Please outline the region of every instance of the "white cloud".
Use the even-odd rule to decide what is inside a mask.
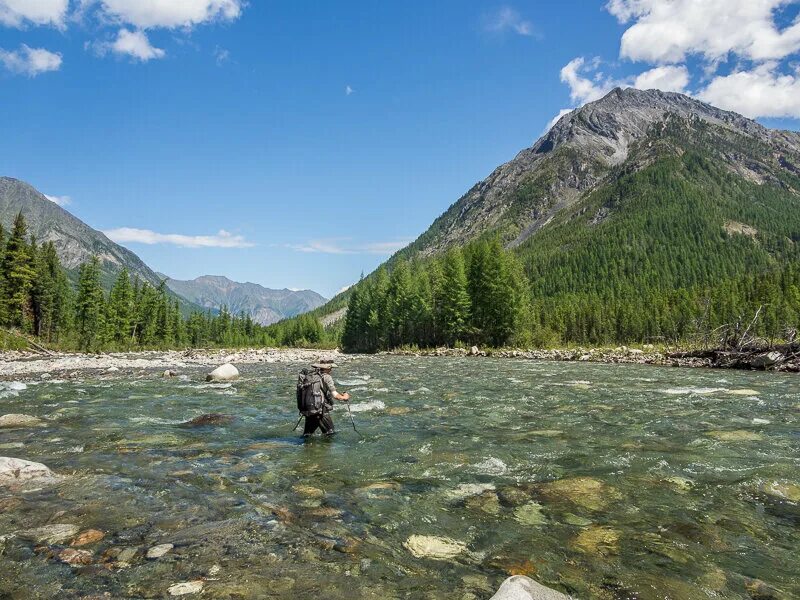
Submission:
[[[354,93],[355,90],[349,85],[347,85],[345,89],[345,94],[348,96]]]
[[[204,235],[194,236],[179,234],[161,234],[151,230],[131,228],[118,228],[102,232],[110,239],[118,243],[138,243],[150,245],[161,244],[168,244],[186,248],[248,248],[256,245],[246,241],[244,237],[239,235],[234,235],[224,230],[220,230],[216,235]]]
[[[644,72],[636,76],[631,87],[644,90],[651,89],[657,89],[663,91],[667,91],[684,93],[690,82],[690,77],[688,69],[682,65],[677,66],[673,65],[667,66],[660,66]]]
[[[214,51],[214,55],[217,66],[221,66],[230,60],[230,51],[224,48],[217,46]]]
[[[110,18],[119,22],[130,24],[142,29],[162,27],[169,28],[189,27],[214,21],[228,21],[237,19],[241,14],[244,4],[243,0],[100,0],[101,9]]]
[[[610,0],[605,7],[622,23],[634,22],[623,34],[620,53],[623,58],[660,64],[683,62],[688,55],[699,55],[710,61],[725,59],[732,52],[749,60],[761,61],[784,58],[800,49],[800,20],[781,30],[776,22],[775,11],[790,4],[797,4],[799,0]]]
[[[769,62],[750,70],[739,70],[725,76],[716,77],[703,89],[697,94],[700,99],[724,109],[733,110],[751,118],[760,117],[789,117],[800,118],[800,73],[780,74],[777,63]]]
[[[154,47],[150,42],[146,33],[142,31],[132,31],[124,28],[120,29],[115,40],[111,42],[101,43],[95,44],[98,53],[102,55],[110,51],[116,54],[129,56],[138,61],[145,62],[154,59],[162,59],[167,53],[162,49]]]
[[[616,87],[634,87],[638,89],[658,89],[662,91],[684,92],[689,83],[689,72],[685,66],[665,66],[657,67],[630,78],[618,79],[605,75],[600,69],[601,62],[597,57],[588,63],[582,58],[576,58],[563,67],[561,71],[561,81],[569,86],[571,100],[579,105],[599,99]],[[565,108],[556,119],[568,112]]]
[[[298,245],[288,245],[288,247],[296,251],[308,253],[319,253],[339,255],[352,254],[367,254],[390,255],[408,245],[409,241],[374,242],[363,244],[349,244],[350,238],[336,238],[332,239],[314,240]]]
[[[69,205],[72,203],[71,197],[66,195],[64,196],[59,196],[49,195],[45,194],[45,197],[50,201],[62,207]]]
[[[57,27],[62,27],[68,8],[68,0],[0,0],[0,24],[11,27],[22,27],[28,24],[39,25],[51,25]]]
[[[56,71],[60,69],[62,62],[62,55],[58,53],[54,53],[42,48],[31,48],[23,43],[17,51],[8,51],[0,48],[0,62],[10,71],[14,73],[26,75],[30,77],[34,77],[42,73],[52,71]]]
[[[517,11],[507,6],[502,8],[486,19],[484,27],[486,31],[497,33],[513,32],[519,35],[528,36],[533,35],[533,27],[530,21],[524,20]]]

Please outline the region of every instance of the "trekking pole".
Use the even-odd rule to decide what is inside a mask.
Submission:
[[[349,402],[350,401],[346,402],[348,410],[348,413],[350,417],[351,423],[355,432],[361,437],[363,438],[362,434],[357,430],[351,410]]]
[[[303,415],[301,415],[298,420],[292,431],[296,431],[299,425],[303,418]]]

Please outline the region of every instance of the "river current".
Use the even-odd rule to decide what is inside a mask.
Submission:
[[[487,599],[509,574],[524,574],[579,598],[800,598],[800,380],[796,376],[624,365],[451,358],[355,357],[333,373],[340,391],[350,390],[357,434],[343,405],[334,412],[338,436],[304,441],[292,429],[297,419],[294,392],[298,364],[245,365],[234,384],[205,384],[200,370],[182,372],[179,378],[142,377],[0,385],[0,414],[24,413],[45,419],[45,427],[0,430],[0,454],[43,463],[66,478],[57,485],[19,491],[0,489],[0,598],[161,598],[186,589],[171,586],[192,581],[204,598],[440,598]],[[83,545],[87,564],[69,566],[56,558],[71,542],[35,543],[15,533],[51,524],[72,524],[82,531],[97,530],[102,538]],[[236,419],[220,426],[185,428],[179,424],[204,413],[223,413]],[[148,549],[171,543],[163,556],[147,558]]]

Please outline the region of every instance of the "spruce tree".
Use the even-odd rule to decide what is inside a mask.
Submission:
[[[435,293],[437,299],[438,319],[439,326],[443,332],[443,336],[447,344],[451,345],[458,341],[466,341],[469,329],[470,315],[470,296],[468,290],[468,283],[463,256],[459,249],[455,248],[447,252],[442,262],[442,275],[439,286]]]
[[[106,341],[119,346],[128,346],[131,342],[133,323],[135,318],[134,289],[127,269],[123,269],[118,275],[110,292],[107,307],[105,327],[106,331],[105,337]]]
[[[33,318],[32,290],[35,274],[31,249],[26,238],[27,234],[27,225],[21,212],[16,216],[12,230],[6,243],[2,263],[6,323],[13,327],[18,327],[27,332],[32,332]]]
[[[93,256],[81,266],[79,277],[76,304],[76,324],[80,349],[84,351],[98,350],[104,325],[105,301],[103,290],[100,281],[100,263],[97,256]]]

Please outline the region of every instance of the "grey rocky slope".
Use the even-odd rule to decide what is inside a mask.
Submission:
[[[202,307],[216,309],[224,305],[234,314],[247,313],[258,323],[266,325],[307,312],[324,304],[327,300],[316,292],[309,290],[269,289],[255,283],[239,283],[222,276],[204,276],[188,281],[167,279],[166,284],[172,291]]]
[[[428,230],[400,255],[434,254],[454,244],[460,244],[490,232],[499,233],[509,247],[520,245],[551,221],[556,214],[574,204],[618,174],[615,169],[629,161],[633,149],[646,156],[636,145],[671,120],[682,120],[690,126],[708,126],[721,138],[728,134],[746,138],[769,147],[780,166],[789,170],[796,169],[794,157],[800,155],[800,133],[771,130],[738,114],[722,110],[684,95],[653,90],[643,91],[630,88],[614,90],[602,99],[585,105],[564,116],[531,147],[522,151],[512,160],[498,167],[491,175],[471,189],[434,222]],[[751,181],[763,181],[776,166],[757,159],[743,154],[730,153],[720,157],[733,170]],[[638,169],[646,165],[646,158],[629,168]]]
[[[40,243],[53,241],[63,265],[75,275],[79,266],[94,254],[100,257],[104,283],[110,285],[117,273],[125,267],[134,276],[155,285],[161,283],[158,275],[147,266],[136,254],[112,241],[99,231],[92,228],[59,206],[52,202],[28,183],[9,177],[0,177],[0,222],[7,231],[20,211],[28,223],[29,231]]]

